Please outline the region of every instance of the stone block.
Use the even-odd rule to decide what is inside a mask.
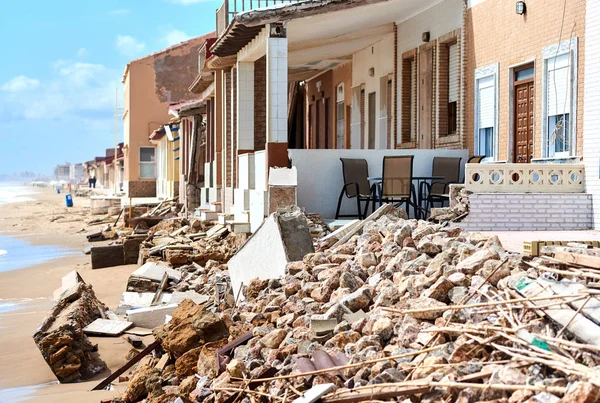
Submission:
[[[117,266],[125,264],[124,254],[124,250],[123,245],[113,245],[109,246],[100,246],[91,248],[91,259],[92,269],[97,269],[109,267]]]

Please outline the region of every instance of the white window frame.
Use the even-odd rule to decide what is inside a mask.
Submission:
[[[542,122],[541,126],[542,140],[542,156],[545,158],[554,158],[558,159],[576,155],[577,145],[577,123],[578,61],[578,38],[574,37],[569,40],[563,41],[559,43],[551,45],[543,49],[543,74],[542,85],[543,89],[542,100]],[[548,90],[547,80],[548,78],[548,61],[556,57],[564,55],[570,53],[571,81],[570,80],[571,100],[569,119],[570,138],[569,139],[570,148],[568,152],[555,153],[554,157],[550,157],[548,151],[549,142],[548,129],[548,98],[547,100]]]
[[[475,69],[475,82],[474,91],[475,95],[474,112],[474,151],[476,155],[479,148],[479,93],[478,89],[480,80],[492,76],[494,77],[495,92],[494,107],[494,134],[493,132],[494,140],[493,160],[497,161],[499,153],[499,135],[498,131],[499,125],[499,73],[499,63],[495,63]]]
[[[140,146],[139,149],[139,178],[142,179],[156,179],[157,175],[157,152],[156,147],[150,146]],[[153,149],[154,151],[154,156],[155,158],[154,162],[141,161],[141,157],[142,149]],[[152,164],[154,167],[154,173],[152,177],[143,177],[141,168],[142,164]]]

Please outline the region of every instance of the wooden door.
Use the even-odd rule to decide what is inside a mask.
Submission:
[[[533,143],[534,121],[534,82],[531,80],[526,82],[518,83],[515,86],[515,117],[514,162],[519,163],[530,163],[533,156]]]
[[[375,139],[376,117],[376,92],[370,92],[368,99],[368,149],[375,149]]]
[[[432,106],[433,88],[433,48],[421,51],[419,54],[419,87],[419,148],[430,149],[431,147]]]

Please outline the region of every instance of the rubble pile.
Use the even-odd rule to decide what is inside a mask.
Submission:
[[[498,238],[464,233],[457,227],[402,218],[393,212],[369,218],[322,248],[287,265],[285,277],[249,281],[235,306],[232,294],[222,300],[229,303],[199,305],[187,299],[174,310],[170,323],[156,327],[153,332],[162,345],[153,357],[141,362],[133,371],[126,392],[113,402],[224,402],[293,401],[308,392],[305,401],[336,402],[366,401],[445,402],[503,401],[508,402],[594,402],[600,397],[600,376],[595,367],[600,364],[600,342],[597,338],[600,304],[585,284],[592,277],[579,270],[558,270],[554,261],[527,258],[504,250]],[[180,267],[183,279],[176,288],[195,287],[212,296],[228,277],[225,264],[209,259],[199,264],[193,260],[197,253],[187,251],[186,263]]]
[[[467,216],[470,210],[469,196],[473,193],[466,189],[465,185],[458,185],[452,184],[450,187],[449,199],[450,197],[449,207],[432,208],[429,220],[436,223],[451,222],[460,222]]]
[[[91,285],[85,284],[79,277],[77,282],[61,293],[58,300],[42,322],[34,335],[34,340],[43,357],[59,381],[63,383],[75,382],[87,379],[107,368],[105,363],[101,361],[95,352],[95,348],[84,333],[84,328],[102,315],[107,309],[96,297]]]

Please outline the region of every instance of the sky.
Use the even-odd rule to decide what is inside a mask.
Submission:
[[[0,68],[0,174],[13,174],[25,171],[51,175],[56,164],[83,162],[105,154],[105,149],[115,147],[115,101],[117,88],[119,107],[123,102],[121,78],[127,62],[182,41],[215,30],[215,11],[223,0],[30,0],[25,4],[19,1],[2,1],[2,13],[5,17],[0,25],[0,47],[3,51]],[[121,123],[119,123],[119,142],[123,136]]]

